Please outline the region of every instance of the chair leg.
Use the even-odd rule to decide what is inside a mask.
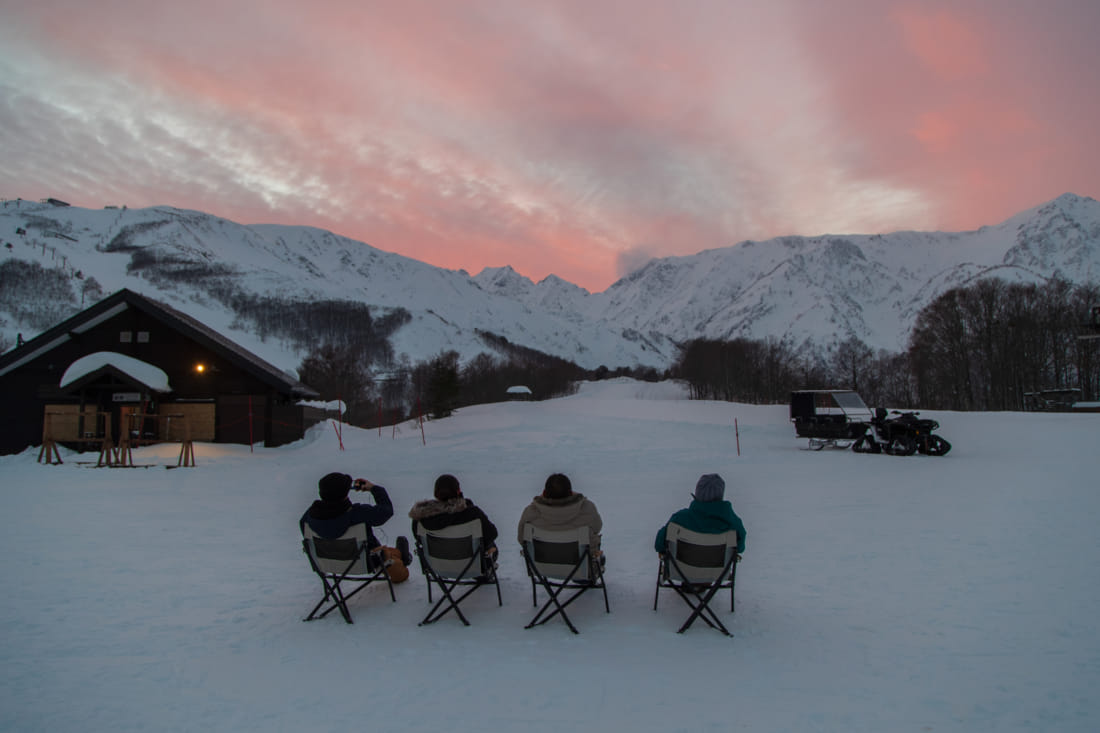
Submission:
[[[610,614],[609,600],[602,570],[598,562],[595,565],[595,570],[599,580],[599,585],[603,593],[605,604],[605,612]]]
[[[342,591],[339,580],[335,580],[330,584],[326,577],[322,576],[322,581],[325,591],[323,597],[304,620],[306,621],[324,618],[334,610],[338,609],[346,622],[352,625],[353,621],[347,606],[347,598],[362,588],[357,588],[352,594],[345,596]],[[316,615],[325,603],[331,601],[331,605],[318,615]]]
[[[740,559],[736,556],[735,556],[731,567],[729,580],[730,584],[730,612],[734,613],[735,610],[734,605],[735,581],[737,565]]]
[[[434,605],[427,615],[418,625],[422,626],[433,623],[443,617],[449,611],[454,610],[457,615],[465,626],[471,625],[457,604],[477,588],[475,586],[468,590],[456,600],[451,594],[452,589],[457,586],[458,582],[456,581],[448,588],[446,581],[439,579],[442,595],[438,602]],[[436,613],[442,604],[449,601],[449,605],[436,615]]]
[[[677,632],[682,633],[688,629],[697,618],[702,618],[704,622],[728,636],[733,636],[710,608],[709,604],[719,589],[720,585],[716,583],[709,586],[705,597],[691,590],[696,599],[694,604],[685,594],[681,597],[693,608],[693,612]]]
[[[659,567],[657,577],[656,587],[654,599],[653,610],[657,610],[658,606],[659,592],[661,588],[661,584],[664,565],[663,559],[659,559]]]
[[[431,624],[453,609],[465,626],[471,625],[457,605],[478,588],[480,584],[473,582],[474,578],[468,575],[475,562],[480,560],[480,556],[475,553],[470,559],[458,576],[449,582],[435,571],[429,563],[423,563],[422,568],[429,577],[429,596],[430,594],[430,584],[433,580],[438,584],[443,595],[419,625]],[[461,585],[471,585],[457,600],[452,594],[453,590]],[[444,602],[449,602],[449,605],[437,614],[437,611]]]
[[[562,618],[574,635],[579,633],[565,612],[565,607],[574,600],[584,589],[576,593],[563,604],[558,599],[558,595],[565,589],[564,585],[551,587],[554,585],[546,581],[544,585],[549,597],[547,601],[532,620],[524,629],[529,629],[535,626],[544,624],[560,613]],[[552,605],[557,608],[544,618],[543,615]]]
[[[730,561],[723,570],[716,581],[707,586],[703,594],[687,581],[669,584],[687,605],[692,608],[692,613],[680,628],[677,633],[683,633],[700,617],[711,628],[721,631],[726,636],[733,636],[718,617],[709,604],[721,588],[725,587],[721,579],[730,574],[733,561],[732,557]],[[683,579],[683,574],[673,556],[670,560],[679,577]]]

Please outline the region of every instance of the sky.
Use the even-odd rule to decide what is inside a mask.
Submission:
[[[1066,192],[1100,197],[1100,44],[1100,4],[1092,0],[966,0],[947,1],[689,0],[559,0],[442,2],[362,0],[293,1],[0,0],[0,198],[58,198],[86,207],[173,205],[244,222],[315,225],[437,266],[470,271],[509,265],[536,281],[553,274],[597,292],[655,256],[682,255],[773,236],[925,230],[962,231],[996,223]]]

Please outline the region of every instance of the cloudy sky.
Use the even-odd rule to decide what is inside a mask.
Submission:
[[[965,230],[992,224],[1068,191],[1100,198],[1100,3],[1095,0],[441,0],[188,0],[0,0],[0,198],[55,196],[82,206],[164,204],[207,211],[239,222],[311,224],[443,267],[469,270],[509,264],[536,281],[552,273],[597,292],[652,256],[682,254],[785,234],[866,233],[913,229]]]

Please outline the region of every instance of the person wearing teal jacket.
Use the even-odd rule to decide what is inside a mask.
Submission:
[[[737,553],[744,553],[746,532],[742,521],[734,511],[730,502],[724,499],[725,482],[718,474],[705,474],[698,480],[691,504],[686,508],[675,512],[662,528],[658,532],[655,539],[655,548],[658,553],[664,553],[666,548],[666,530],[669,522],[674,522],[689,530],[707,534],[719,534],[733,529],[738,532]]]

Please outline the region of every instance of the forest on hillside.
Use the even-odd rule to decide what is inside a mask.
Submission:
[[[1100,400],[1100,339],[1081,339],[1093,309],[1100,303],[1100,287],[1053,280],[1040,284],[1018,284],[989,278],[943,293],[920,312],[905,352],[876,351],[854,336],[831,345],[825,353],[806,354],[781,339],[694,340],[682,345],[679,358],[668,371],[604,367],[588,371],[569,361],[512,343],[489,331],[477,331],[486,351],[463,365],[456,352],[444,352],[417,363],[395,357],[389,338],[412,317],[402,308],[381,309],[342,299],[288,300],[242,292],[231,278],[216,268],[197,274],[190,267],[187,278],[198,276],[207,292],[235,315],[233,327],[253,332],[262,340],[274,339],[305,356],[299,367],[299,379],[321,392],[325,400],[342,400],[356,424],[388,423],[419,415],[442,417],[462,406],[506,399],[509,386],[527,386],[536,400],[571,393],[577,381],[626,375],[648,380],[675,378],[685,381],[693,398],[768,404],[786,403],[792,390],[845,387],[859,391],[868,404],[904,408],[963,410],[1028,410],[1029,396],[1048,390],[1069,390],[1081,401]],[[106,295],[98,282],[67,266],[46,267],[17,259],[0,263],[0,311],[41,332]],[[0,352],[16,345],[0,341]]]
[[[847,388],[857,390],[868,404],[891,407],[957,410],[1022,410],[1028,408],[1029,395],[1049,390],[1076,390],[1080,401],[1100,400],[1100,339],[1087,339],[1093,308],[1100,303],[1100,289],[1095,285],[1076,286],[1058,279],[1042,284],[1014,284],[995,279],[986,279],[943,293],[920,312],[905,352],[874,351],[855,336],[833,345],[825,356],[799,354],[790,344],[776,340],[697,340],[686,345],[671,374],[686,381],[694,398],[764,403],[785,403],[791,391],[803,389]]]

